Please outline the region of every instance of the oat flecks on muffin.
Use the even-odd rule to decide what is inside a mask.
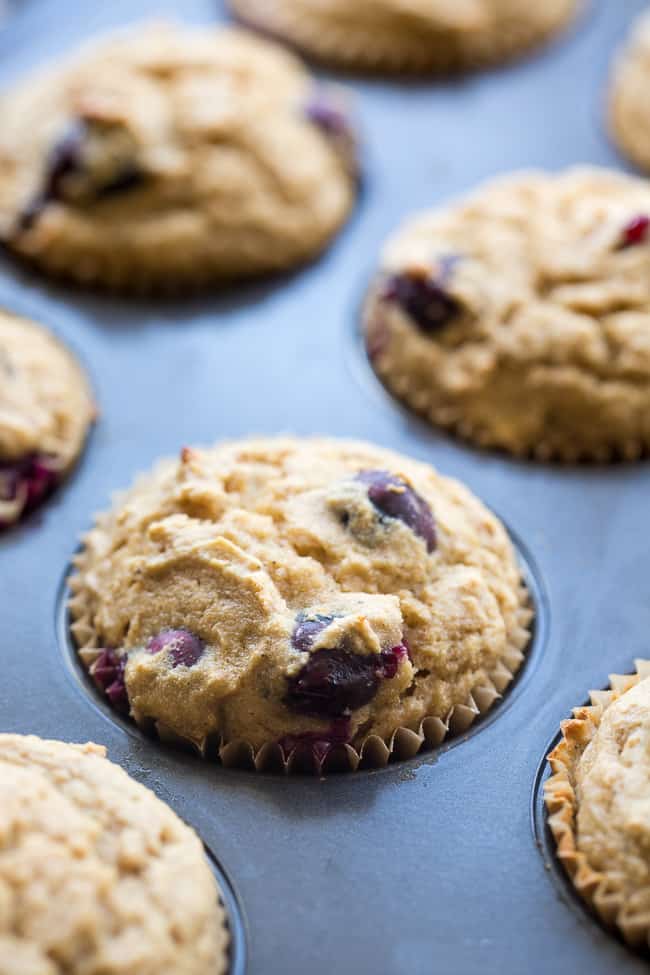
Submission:
[[[232,278],[290,268],[313,257],[322,250],[347,217],[355,197],[354,140],[341,93],[318,88],[298,60],[280,48],[240,30],[145,24],[84,48],[74,58],[21,83],[0,96],[0,237],[10,250],[49,271],[85,283],[127,290],[169,289],[207,285]]]
[[[608,97],[609,126],[613,137],[621,151],[633,162],[643,170],[650,171],[650,108],[646,96],[650,81],[650,12],[646,12],[635,22],[627,43],[616,59],[612,73]]]
[[[209,449],[187,449],[134,484],[86,537],[70,581],[73,633],[97,686],[141,724],[157,722],[160,735],[175,734],[202,749],[213,735],[225,744],[246,741],[256,754],[271,742],[289,753],[301,742],[316,744],[322,758],[333,746],[350,744],[358,754],[369,737],[391,745],[396,728],[410,729],[401,746],[415,750],[455,714],[458,728],[491,705],[522,662],[531,614],[513,550],[503,526],[465,488],[423,464],[367,444],[336,440],[274,438],[236,442]]]
[[[650,749],[650,660],[637,660],[635,675],[615,675],[610,678],[611,690],[591,692],[591,706],[575,708],[573,719],[562,723],[562,740],[548,757],[554,774],[545,782],[545,798],[549,816],[548,823],[557,843],[557,853],[579,893],[607,925],[618,928],[630,945],[650,945]]]
[[[7,528],[44,501],[74,464],[83,446],[88,428],[94,417],[94,406],[86,377],[72,355],[47,331],[34,323],[0,310],[0,530]]]
[[[584,6],[583,0],[546,0],[542,3],[532,3],[528,0],[353,0],[234,0],[230,0],[231,8],[245,23],[285,40],[312,56],[351,68],[397,72],[462,70],[500,62],[519,55],[550,38],[567,26]]]
[[[219,975],[226,971],[229,935],[217,888],[198,837],[172,810],[105,757],[105,749],[95,745],[73,745],[26,736],[0,734],[0,970],[3,975],[156,975],[166,971],[175,975]]]
[[[469,197],[410,220],[385,248],[379,273],[369,293],[363,318],[368,354],[377,374],[398,397],[431,421],[481,445],[545,459],[606,461],[618,456],[634,460],[650,448],[650,189],[645,181],[606,170],[579,168],[555,175],[534,172],[511,175],[480,188]]]

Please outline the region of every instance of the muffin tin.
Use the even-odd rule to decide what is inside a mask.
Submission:
[[[353,81],[366,147],[364,193],[352,221],[323,260],[295,274],[181,302],[127,301],[54,286],[6,260],[0,266],[0,303],[44,322],[66,339],[90,371],[102,414],[77,473],[40,513],[0,539],[2,626],[1,730],[106,743],[111,756],[195,826],[223,869],[234,940],[232,971],[254,975],[346,972],[388,975],[483,975],[487,971],[606,975],[646,971],[646,964],[590,918],[557,872],[536,787],[545,774],[543,759],[563,717],[611,672],[631,671],[634,657],[647,655],[650,626],[646,516],[650,469],[646,463],[599,468],[551,467],[479,452],[437,433],[396,405],[370,372],[358,335],[359,299],[381,242],[407,212],[433,204],[499,171],[534,165],[555,169],[579,161],[622,166],[606,139],[601,120],[602,92],[611,55],[645,0],[596,1],[577,29],[540,54],[509,68],[455,81]],[[61,584],[77,539],[114,489],[128,485],[135,473],[185,444],[280,431],[361,437],[413,455],[464,481],[510,525],[531,584],[539,617],[529,663],[500,705],[466,737],[405,763],[323,780],[228,770],[149,740],[105,710],[86,685],[68,646]],[[206,23],[226,14],[213,0],[115,0],[110,4],[24,0],[0,32],[0,85],[99,30],[161,13]]]

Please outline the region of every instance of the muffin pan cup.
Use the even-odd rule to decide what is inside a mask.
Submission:
[[[601,127],[601,97],[611,55],[646,0],[593,1],[591,15],[546,51],[514,66],[452,82],[353,81],[366,144],[365,194],[351,222],[323,260],[297,274],[187,301],[124,301],[51,284],[2,257],[0,264],[0,302],[55,329],[88,367],[101,415],[78,469],[41,511],[0,538],[0,723],[3,730],[106,744],[111,758],[152,789],[197,830],[230,881],[248,975],[329,975],[333,972],[406,975],[511,973],[515,975],[645,974],[648,964],[604,929],[545,867],[554,857],[552,845],[538,847],[530,816],[537,769],[562,721],[591,688],[606,687],[609,673],[631,673],[634,659],[647,657],[650,626],[647,512],[650,467],[645,462],[604,466],[549,466],[481,452],[429,428],[395,403],[376,381],[366,383],[362,351],[354,340],[359,301],[381,242],[407,213],[430,206],[506,169],[582,162],[621,165]],[[62,622],[59,587],[79,538],[116,489],[182,445],[282,431],[363,438],[412,455],[467,483],[507,523],[532,569],[537,632],[530,658],[501,703],[476,725],[430,752],[350,775],[290,776],[226,768],[147,737],[134,724],[115,719],[84,683],[83,673],[56,638]],[[31,0],[17,6],[0,32],[0,85],[97,31],[154,15],[208,22],[225,13],[218,0],[117,0],[88,9],[81,1]]]

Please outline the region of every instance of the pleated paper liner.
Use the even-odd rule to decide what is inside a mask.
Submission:
[[[364,28],[352,29],[347,21],[337,23],[332,16],[309,15],[300,10],[292,11],[288,0],[273,4],[266,0],[229,0],[230,8],[242,24],[267,36],[286,43],[307,55],[324,63],[355,70],[375,73],[412,74],[428,73],[443,74],[476,69],[518,58],[536,46],[544,44],[570,24],[585,6],[585,0],[566,0],[566,11],[553,23],[541,27],[526,22],[526,5],[522,3],[523,14],[518,22],[484,30],[468,21],[455,27],[453,17],[436,32],[432,24],[428,37],[396,12],[392,22],[381,27],[371,21]],[[461,19],[456,11],[456,23]]]
[[[544,784],[544,795],[548,818],[547,822],[556,844],[556,854],[578,893],[607,927],[618,929],[628,944],[637,948],[650,944],[650,907],[646,904],[640,908],[626,900],[622,880],[614,873],[608,875],[591,867],[585,854],[579,850],[575,824],[578,804],[574,786],[573,769],[598,729],[603,715],[607,708],[642,680],[650,677],[650,660],[638,659],[635,663],[635,673],[631,675],[610,675],[610,690],[590,691],[591,705],[574,708],[572,719],[562,722],[562,739],[547,757],[553,774]]]
[[[392,359],[389,366],[382,366],[378,353],[384,346],[390,334],[390,328],[383,317],[379,318],[373,315],[376,288],[371,285],[363,309],[363,344],[368,365],[385,390],[408,409],[432,426],[440,428],[470,444],[486,450],[498,450],[522,460],[532,460],[544,463],[571,464],[610,464],[635,462],[650,456],[650,440],[634,437],[588,445],[579,443],[570,435],[548,436],[529,446],[523,444],[520,450],[505,447],[489,430],[476,425],[462,415],[462,408],[449,403],[431,403],[427,392],[415,389],[408,369]]]
[[[319,741],[315,735],[307,742],[288,736],[283,743],[269,742],[257,749],[244,740],[224,741],[216,734],[198,742],[183,738],[162,723],[136,712],[131,716],[143,732],[164,742],[190,750],[202,758],[220,762],[224,767],[278,773],[322,775],[328,773],[382,768],[395,761],[404,761],[415,757],[420,752],[438,747],[448,738],[463,735],[501,699],[525,659],[525,651],[531,639],[530,626],[533,616],[528,589],[522,584],[519,591],[520,603],[516,628],[503,655],[494,668],[473,690],[465,702],[454,707],[445,716],[431,715],[424,718],[416,728],[398,727],[387,740],[370,733],[358,746]],[[80,614],[71,627],[75,641],[88,640],[77,652],[89,675],[102,650],[90,645],[94,635],[87,615]],[[83,594],[78,592],[68,604],[73,618],[83,602]],[[75,575],[70,580],[73,590]]]

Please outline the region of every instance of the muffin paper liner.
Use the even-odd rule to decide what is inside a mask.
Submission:
[[[275,39],[287,43],[306,54],[327,63],[365,71],[412,74],[425,72],[446,73],[474,69],[515,58],[553,37],[575,19],[584,5],[584,0],[577,0],[557,23],[545,30],[534,29],[523,22],[499,31],[492,30],[488,33],[475,32],[462,36],[462,29],[441,28],[437,36],[432,31],[431,44],[422,44],[422,36],[412,33],[401,36],[397,29],[387,29],[381,36],[371,30],[352,32],[346,24],[328,23],[325,28],[321,19],[287,11],[278,12],[267,0],[229,0],[231,10],[243,25]]]
[[[381,348],[383,330],[389,327],[371,320],[374,304],[374,289],[371,285],[363,311],[362,335],[368,363],[377,378],[387,392],[428,423],[445,430],[470,444],[486,450],[498,450],[523,460],[534,460],[544,463],[575,464],[608,464],[637,461],[650,456],[650,440],[634,437],[588,446],[574,441],[568,437],[540,439],[532,446],[523,445],[519,450],[505,446],[488,430],[477,426],[462,415],[462,407],[451,403],[429,404],[424,396],[411,388],[411,378],[408,372],[397,369],[394,360],[389,368],[383,368],[376,363],[377,355],[373,355],[372,348]]]
[[[607,874],[591,867],[585,854],[578,849],[576,829],[577,799],[574,787],[573,768],[598,729],[603,715],[607,708],[641,680],[650,677],[650,660],[638,658],[635,662],[635,673],[631,675],[610,675],[610,690],[590,691],[591,705],[573,709],[573,717],[561,723],[562,739],[547,757],[553,774],[544,784],[544,795],[548,816],[548,825],[555,840],[557,857],[583,900],[591,907],[606,926],[619,929],[627,943],[634,947],[650,945],[650,912],[646,909],[640,912],[626,899],[622,880],[615,873]]]
[[[205,759],[217,761],[227,768],[243,768],[266,772],[309,773],[318,774],[384,767],[390,762],[411,759],[421,751],[438,747],[449,737],[462,735],[499,700],[523,662],[531,636],[530,626],[533,615],[529,593],[522,581],[519,588],[519,606],[516,625],[504,653],[492,671],[475,686],[465,702],[455,706],[444,716],[427,715],[416,728],[399,727],[385,740],[376,735],[367,735],[358,748],[348,744],[333,744],[323,741],[298,742],[288,747],[274,741],[255,748],[243,739],[224,741],[218,734],[196,741],[183,738],[162,723],[136,713],[130,715],[143,732],[164,742],[188,749]],[[101,652],[91,621],[88,593],[92,592],[94,581],[86,566],[88,562],[101,554],[105,547],[103,527],[109,516],[106,511],[97,517],[95,526],[83,539],[83,548],[73,559],[74,572],[67,581],[71,595],[67,605],[71,618],[70,629],[82,664],[90,675]],[[126,492],[117,492],[112,499],[113,505],[118,504]],[[148,473],[135,481],[148,480],[152,477]],[[164,460],[157,469],[165,468]],[[84,572],[84,583],[79,576]]]

